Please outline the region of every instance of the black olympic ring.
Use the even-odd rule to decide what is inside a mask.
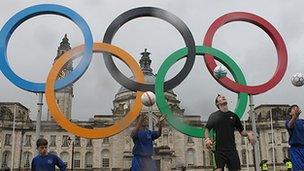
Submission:
[[[195,60],[195,43],[192,34],[189,29],[183,21],[179,18],[173,14],[169,12],[159,8],[153,7],[139,7],[125,12],[117,17],[109,26],[106,31],[102,42],[111,44],[113,38],[115,34],[122,25],[131,20],[136,18],[149,16],[158,18],[166,21],[173,25],[180,33],[182,36],[188,49],[188,54],[185,64],[180,72],[174,77],[164,83],[164,91],[170,90],[174,88],[180,84],[187,76],[191,70],[194,64]],[[155,84],[147,84],[139,83],[128,78],[123,74],[119,70],[114,63],[112,56],[108,52],[103,54],[106,66],[108,70],[111,74],[114,79],[126,88],[133,91],[150,91],[155,92]]]

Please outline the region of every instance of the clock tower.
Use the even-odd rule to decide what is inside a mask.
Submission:
[[[61,111],[67,119],[71,119],[72,99],[74,97],[73,92],[73,84],[70,85],[56,92],[56,95],[57,103],[59,106]],[[69,41],[66,34],[65,35],[60,44],[57,51],[57,55],[54,60],[55,62],[62,54],[71,49]],[[58,77],[58,79],[64,78],[67,75],[73,70],[73,65],[72,61],[71,61],[67,63],[61,71]],[[48,109],[47,120],[51,121],[51,114]]]

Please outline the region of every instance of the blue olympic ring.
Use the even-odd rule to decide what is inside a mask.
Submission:
[[[50,14],[59,15],[67,18],[73,21],[81,30],[83,34],[85,42],[85,48],[83,56],[81,60],[75,69],[65,77],[56,81],[55,86],[55,90],[63,88],[76,81],[84,74],[88,67],[91,61],[93,52],[93,40],[91,32],[89,27],[85,20],[76,12],[66,7],[58,5],[50,4],[41,4],[43,5],[38,5],[27,8],[19,12],[9,19],[1,30],[0,33],[0,69],[7,78],[14,84],[22,89],[36,93],[40,93],[45,91],[45,83],[36,83],[25,80],[21,78],[13,72],[8,63],[7,56],[7,46],[10,38],[15,29],[20,25],[27,20],[31,18],[39,15]]]

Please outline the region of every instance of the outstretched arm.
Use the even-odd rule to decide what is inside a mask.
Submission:
[[[158,131],[152,131],[152,135],[150,136],[152,136],[152,140],[154,140],[160,137],[162,133],[162,128],[165,117],[164,116],[160,116],[162,117],[159,117],[158,122],[156,125],[158,126]]]
[[[241,135],[248,138],[249,143],[253,145],[256,143],[255,137],[253,131],[246,131],[244,130],[240,132]]]
[[[207,149],[211,150],[209,149],[212,149],[212,145],[213,145],[212,141],[209,136],[209,129],[207,128],[205,128],[205,137],[204,135],[205,139],[204,141],[207,148]]]
[[[66,167],[63,161],[57,156],[56,155],[57,160],[57,164],[55,164],[59,167],[60,171],[66,171]]]
[[[162,132],[163,121],[164,123],[165,118],[166,117],[162,116],[159,118],[158,125],[158,132],[160,136]]]
[[[292,117],[288,123],[287,124],[288,128],[293,128],[295,123],[301,112],[301,110],[297,110],[292,116]]]

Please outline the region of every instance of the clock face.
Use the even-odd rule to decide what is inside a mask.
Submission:
[[[59,75],[60,79],[61,78],[65,77],[66,73],[66,71],[64,70],[62,70]]]

